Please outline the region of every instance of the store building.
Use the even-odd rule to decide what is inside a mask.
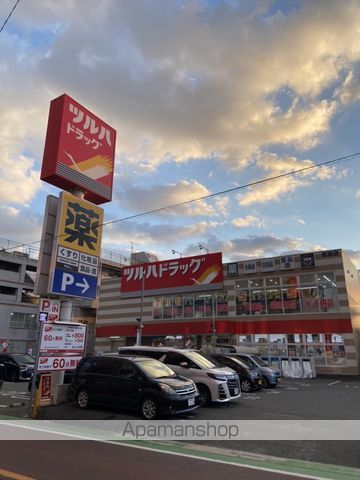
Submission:
[[[180,290],[164,295],[159,294],[148,296],[147,292],[128,298],[121,297],[121,267],[114,265],[103,272],[97,320],[96,347],[97,351],[115,351],[118,346],[134,344],[138,322],[136,318],[142,318],[142,343],[157,345],[164,344],[199,348],[216,343],[255,347],[262,355],[290,357],[314,357],[318,373],[359,374],[360,330],[360,282],[358,270],[345,253],[341,249],[227,263],[222,265],[224,282],[215,290]]]

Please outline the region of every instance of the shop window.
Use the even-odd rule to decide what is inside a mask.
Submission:
[[[251,290],[251,314],[254,315],[266,314],[266,301],[265,294],[263,289],[255,289]]]
[[[268,314],[282,314],[283,312],[283,305],[281,293],[281,289],[279,288],[267,288],[267,290],[266,294],[267,298]]]
[[[284,313],[298,313],[301,311],[300,306],[300,296],[298,286],[298,277],[295,275],[290,275],[282,277],[283,288],[282,293],[284,305]]]
[[[228,301],[227,294],[225,293],[218,293],[216,297],[216,312],[217,316],[227,316],[228,314]]]
[[[337,287],[333,280],[335,274],[331,273],[326,273],[322,274],[319,274],[317,279],[318,283],[320,310],[323,312],[334,311],[338,310]]]
[[[304,274],[300,275],[300,281],[301,285],[314,284],[315,282],[315,275],[313,274]]]
[[[268,277],[270,278],[266,278],[266,286],[269,287],[275,287],[280,285],[280,278],[278,277]]]
[[[153,318],[156,319],[161,319],[162,317],[162,307],[161,298],[159,297],[155,297],[153,300]]]
[[[236,314],[239,315],[250,315],[250,299],[249,290],[240,290],[237,295],[236,298]]]
[[[288,355],[287,351],[286,340],[285,335],[281,334],[271,334],[270,336],[269,334],[270,348],[270,355],[275,356],[286,356]]]
[[[195,317],[204,317],[205,308],[204,307],[204,294],[196,294],[195,297]]]
[[[259,288],[263,287],[264,280],[261,278],[259,279],[255,279],[249,280],[249,287],[252,288]]]
[[[183,318],[182,300],[182,296],[177,296],[173,297],[173,318]]]
[[[238,280],[236,283],[236,289],[241,289],[246,288],[244,289],[248,288],[249,284],[248,286],[248,280]]]
[[[206,317],[210,317],[215,316],[216,312],[215,311],[215,304],[213,303],[215,300],[212,294],[206,294],[204,295],[205,307],[205,315]]]
[[[319,303],[318,292],[317,287],[302,287],[300,290],[301,301],[302,309],[303,313],[314,312],[319,312]]]
[[[172,297],[164,297],[163,300],[163,318],[172,318]]]
[[[252,335],[239,335],[238,338],[239,343],[245,344],[249,345],[252,344],[253,340],[252,339]]]
[[[194,316],[194,300],[193,295],[184,295],[184,317],[187,318],[193,318]]]

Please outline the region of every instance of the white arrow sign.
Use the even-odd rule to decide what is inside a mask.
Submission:
[[[83,276],[83,282],[85,283],[81,283],[77,282],[76,285],[76,286],[80,287],[84,287],[83,288],[81,293],[83,294],[89,289],[89,285],[86,279]]]

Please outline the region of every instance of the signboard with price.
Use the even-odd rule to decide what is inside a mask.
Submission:
[[[82,354],[85,347],[86,329],[86,325],[78,324],[74,325],[68,324],[45,324],[42,328],[40,342],[40,354],[44,354],[48,353],[57,354],[65,353],[70,354],[76,354],[74,353]]]
[[[37,369],[38,372],[51,371],[74,370],[78,364],[82,356],[44,356],[39,358]]]
[[[37,363],[37,372],[74,370],[84,354],[86,337],[86,325],[81,324],[63,323],[50,324],[46,323],[41,326],[40,338],[39,355]]]

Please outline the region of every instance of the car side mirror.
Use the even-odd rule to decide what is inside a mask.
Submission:
[[[189,366],[188,362],[181,362],[180,365],[181,367],[186,368],[187,368],[188,370]]]

